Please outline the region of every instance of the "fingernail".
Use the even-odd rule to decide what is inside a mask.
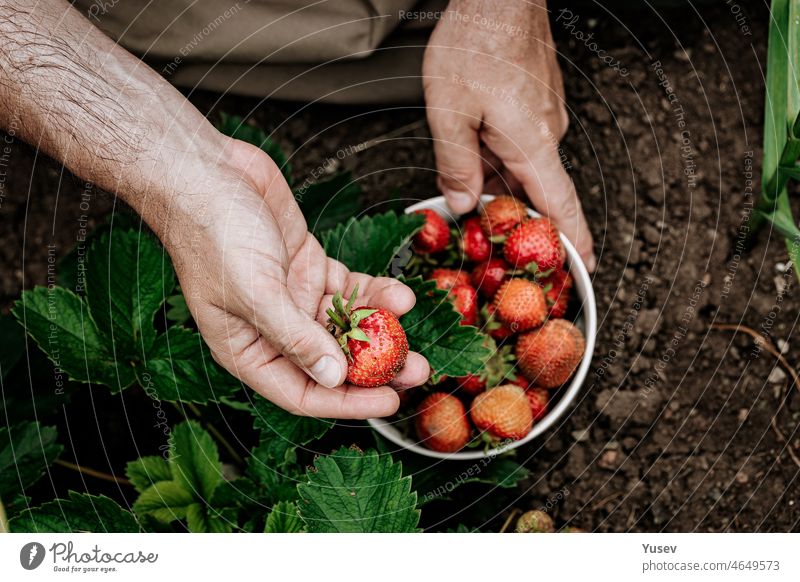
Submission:
[[[321,385],[331,388],[338,386],[340,382],[341,374],[341,369],[337,360],[330,356],[323,356],[311,367],[310,372],[314,379]]]
[[[471,210],[473,205],[473,198],[468,192],[454,191],[447,191],[447,200],[452,210],[458,213],[465,213]]]

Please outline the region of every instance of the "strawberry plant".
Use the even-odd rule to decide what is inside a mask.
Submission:
[[[84,254],[71,254],[61,261],[58,283],[25,291],[12,309],[13,317],[0,317],[0,338],[6,339],[0,359],[0,400],[13,424],[0,430],[0,529],[19,532],[136,531],[244,532],[410,532],[441,521],[442,507],[485,494],[486,486],[510,490],[529,473],[510,458],[496,459],[469,479],[455,479],[466,468],[464,463],[449,463],[447,469],[393,448],[365,426],[344,426],[329,420],[294,416],[252,392],[214,362],[187,309],[168,256],[156,239],[125,214],[114,217],[114,229],[102,225],[91,237]],[[58,430],[64,426],[56,411],[79,415],[88,411],[70,409],[70,397],[97,390],[129,402],[153,401],[153,407],[172,406],[178,415],[173,422],[163,421],[166,445],[143,447],[139,457],[108,459],[113,476],[75,463]],[[431,364],[433,379],[479,374],[492,350],[476,327],[460,325],[462,317],[437,283],[413,276],[405,281],[418,297],[415,307],[400,319],[410,349],[424,354]],[[403,270],[402,255],[423,225],[423,216],[389,213],[353,218],[317,232],[325,250],[354,270],[378,276]],[[67,490],[48,500],[46,472],[81,471],[86,490]],[[226,122],[281,160],[261,131],[226,118]],[[110,411],[96,410],[81,422],[114,422]],[[507,502],[501,494],[483,506],[489,512]],[[117,481],[118,490],[91,487],[102,479]],[[52,418],[56,428],[28,418]],[[359,328],[377,314],[362,313]],[[474,525],[461,530],[474,529],[486,517],[476,513]],[[226,436],[221,426],[238,427]],[[30,404],[21,396],[32,390]],[[43,389],[35,386],[41,371]],[[447,496],[435,493],[447,486]],[[338,189],[343,179],[334,177]]]

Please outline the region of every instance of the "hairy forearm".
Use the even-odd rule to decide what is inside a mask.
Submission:
[[[61,162],[78,176],[120,196],[157,228],[156,222],[175,201],[166,199],[173,193],[192,189],[177,180],[195,170],[207,169],[220,135],[175,89],[139,60],[114,43],[63,0],[0,0],[0,129],[13,128],[16,135]]]

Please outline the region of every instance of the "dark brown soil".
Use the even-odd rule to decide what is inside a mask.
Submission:
[[[784,347],[789,363],[796,363],[793,333],[800,309],[794,272],[784,272],[786,253],[781,238],[765,230],[749,253],[742,252],[740,226],[759,184],[767,13],[762,2],[741,2],[739,22],[728,5],[676,11],[606,13],[595,7],[570,8],[579,17],[574,30],[594,33],[596,43],[629,70],[627,76],[608,66],[557,21],[552,26],[561,51],[572,121],[565,143],[573,168],[572,173],[596,239],[600,262],[595,277],[600,323],[595,362],[579,402],[561,426],[517,455],[535,475],[505,507],[492,511],[486,528],[496,530],[510,510],[547,507],[558,524],[600,531],[800,531],[800,470],[790,457],[787,446],[800,454],[800,401],[791,396],[775,422],[790,444],[781,440],[770,424],[786,393],[795,394],[772,354],[757,350],[748,335],[710,328],[714,324],[742,324],[764,333]],[[0,302],[6,309],[22,288],[46,281],[49,243],[60,258],[75,243],[83,186],[52,163],[23,146],[14,145],[0,201],[2,284]],[[252,114],[291,151],[295,175],[301,180],[336,152],[425,118],[423,108],[411,107],[391,112],[350,108],[315,107],[299,111],[297,106],[199,94],[190,98],[204,111]],[[370,204],[398,197],[424,198],[435,194],[432,151],[423,124],[401,136],[385,140],[340,162],[362,180]],[[94,222],[113,209],[113,199],[101,194],[94,197],[87,213]],[[664,84],[675,92],[670,103]]]

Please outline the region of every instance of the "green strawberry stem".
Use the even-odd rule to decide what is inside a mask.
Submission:
[[[348,358],[353,360],[347,344],[349,339],[354,339],[360,341],[370,342],[369,338],[364,331],[357,327],[359,323],[377,311],[377,309],[363,309],[353,310],[358,294],[358,283],[349,297],[347,304],[343,304],[343,298],[340,292],[336,293],[332,300],[333,307],[326,310],[329,320],[329,329],[336,338],[341,348]]]

